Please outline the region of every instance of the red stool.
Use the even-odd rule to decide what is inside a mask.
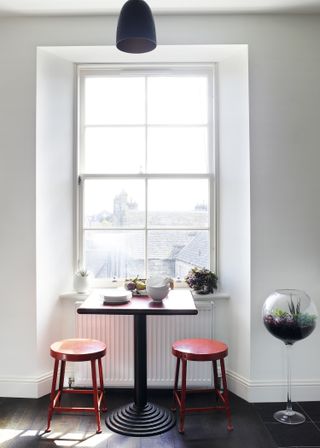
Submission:
[[[205,339],[184,339],[175,342],[172,346],[172,353],[177,359],[173,395],[174,403],[177,402],[180,411],[179,430],[180,434],[184,432],[184,422],[186,413],[197,412],[206,412],[212,410],[225,409],[227,417],[227,428],[229,431],[233,429],[231,418],[231,413],[228,394],[224,360],[228,353],[228,349],[227,345],[217,340]],[[187,361],[211,361],[213,366],[214,384],[214,388],[208,389],[186,389]],[[205,392],[210,391],[215,393],[217,398],[222,401],[222,405],[208,407],[186,408],[186,394],[190,392]],[[222,393],[218,388],[218,378],[217,361],[221,361],[220,362],[223,389]],[[178,385],[180,364],[180,359],[182,362],[182,380],[181,389],[178,389]]]
[[[97,433],[101,433],[100,411],[106,411],[104,396],[103,376],[101,358],[105,356],[106,352],[106,345],[98,340],[88,339],[66,339],[52,344],[50,348],[50,355],[55,359],[51,393],[50,398],[50,402],[48,412],[48,422],[46,432],[50,431],[50,425],[52,417],[54,411],[70,413],[79,412],[94,412],[96,416],[97,428]],[[91,361],[92,383],[93,389],[63,389],[64,380],[65,367],[67,362],[78,362]],[[60,405],[61,399],[63,393],[93,394],[93,407],[64,407]],[[98,361],[98,365],[100,384],[100,391],[97,386],[96,369],[96,360]],[[61,360],[59,383],[59,388],[56,393],[56,386],[59,364]]]

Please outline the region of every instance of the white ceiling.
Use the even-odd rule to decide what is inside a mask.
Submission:
[[[285,12],[296,13],[320,13],[320,0],[147,0],[154,13],[206,13],[210,12],[215,13],[281,13]],[[48,15],[79,14],[83,15],[104,14],[117,14],[126,0],[0,0],[0,15]]]

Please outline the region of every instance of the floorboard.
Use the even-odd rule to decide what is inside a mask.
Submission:
[[[294,403],[295,407],[306,415],[306,423],[293,427],[275,422],[272,416],[274,412],[285,405],[270,403],[249,404],[231,393],[231,403],[234,431],[227,432],[225,415],[223,411],[187,415],[185,422],[185,431],[183,435],[179,434],[176,427],[164,434],[152,437],[128,437],[113,433],[103,424],[103,433],[95,435],[95,418],[92,414],[74,415],[54,414],[51,433],[44,433],[46,422],[49,397],[45,396],[39,399],[28,399],[0,398],[0,447],[5,448],[51,448],[64,447],[87,448],[203,448],[211,447],[218,448],[320,448],[320,403],[316,402],[308,403]],[[107,392],[108,407],[110,411],[127,403],[131,398],[131,391],[111,389]],[[171,392],[166,390],[151,390],[148,399],[166,407],[171,407]],[[66,399],[76,405],[89,405],[91,396],[74,396],[67,395]],[[202,395],[190,397],[190,405],[206,405],[207,398]]]

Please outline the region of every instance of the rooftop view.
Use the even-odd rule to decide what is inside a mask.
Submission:
[[[127,278],[138,275],[143,278],[146,274],[145,257],[145,247],[147,243],[148,257],[148,274],[158,274],[169,275],[173,277],[184,277],[192,266],[209,267],[209,238],[207,230],[198,230],[207,227],[208,215],[206,203],[195,204],[192,211],[149,211],[148,216],[148,221],[153,227],[145,233],[143,226],[146,214],[144,210],[140,210],[136,202],[132,200],[126,191],[122,190],[113,200],[113,211],[103,210],[96,214],[86,216],[85,228],[91,230],[86,230],[85,245],[85,253],[86,267],[93,273],[96,278],[110,278],[114,277]]]

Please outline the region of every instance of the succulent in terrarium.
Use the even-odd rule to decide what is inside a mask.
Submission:
[[[269,297],[265,303],[263,311],[263,321],[265,326],[272,335],[282,340],[287,344],[292,344],[297,341],[305,338],[311,334],[315,327],[317,315],[310,298],[303,291],[293,290],[279,290]]]

